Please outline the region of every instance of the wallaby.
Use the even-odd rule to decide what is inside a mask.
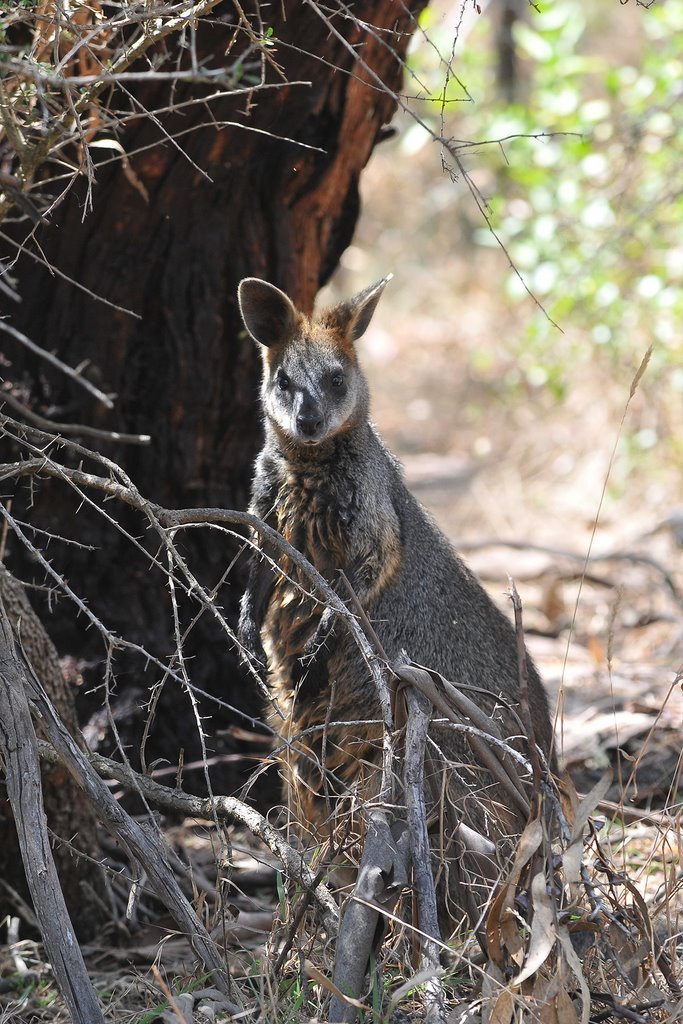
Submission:
[[[369,387],[357,360],[355,345],[368,326],[389,277],[312,319],[298,311],[285,293],[263,280],[248,278],[239,283],[239,306],[247,330],[263,349],[262,403],[265,419],[265,444],[256,462],[250,511],[278,530],[345,597],[338,573],[343,570],[391,661],[403,654],[473,692],[473,700],[490,713],[519,702],[519,671],[516,632],[405,485],[400,468],[369,421]],[[309,595],[310,587],[290,563],[256,539],[240,616],[240,634],[253,666],[269,684],[276,709],[270,716],[271,725],[284,742],[282,761],[286,795],[301,826],[329,827],[332,806],[349,793],[368,798],[377,792],[382,734],[379,706],[369,670],[348,632]],[[493,816],[481,810],[481,792],[496,789],[490,777],[471,766],[472,753],[463,734],[433,723],[432,737],[457,766],[448,781],[453,802],[468,815],[480,831],[495,835],[486,822]],[[538,673],[527,654],[531,718],[540,748],[550,757],[552,732],[546,696]],[[508,727],[508,735],[520,735],[519,724]]]

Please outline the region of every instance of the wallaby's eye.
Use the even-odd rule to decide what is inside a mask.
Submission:
[[[285,391],[289,389],[290,385],[290,378],[283,372],[279,372],[277,379],[277,385],[280,390]]]
[[[344,377],[341,372],[337,372],[332,375],[331,379],[331,383],[333,387],[337,389],[342,387],[344,383]]]

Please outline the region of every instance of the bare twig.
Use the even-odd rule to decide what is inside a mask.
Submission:
[[[495,754],[498,750],[514,761],[527,772],[531,770],[527,759],[503,740],[494,719],[490,717],[472,700],[465,695],[462,690],[436,672],[416,665],[397,665],[395,669],[400,678],[422,692],[440,712],[466,734],[476,756],[503,788],[524,820],[529,816],[529,802],[518,774],[510,769],[505,760]],[[465,724],[463,718],[470,721],[471,725]]]
[[[47,269],[51,274],[60,278],[82,293],[87,295],[107,307],[132,317],[137,320],[141,319],[140,314],[116,303],[94,292],[75,278],[62,271],[56,264],[51,263],[41,254],[33,252],[26,242],[22,243],[17,241],[5,232],[0,231],[0,237],[17,255],[22,254]],[[0,222],[2,219],[2,204],[0,200]]]
[[[319,883],[302,856],[284,838],[258,811],[236,798],[217,795],[204,798],[187,794],[177,789],[171,789],[133,771],[130,767],[97,754],[88,754],[89,765],[103,778],[113,779],[128,790],[141,794],[150,805],[191,817],[238,822],[263,842],[280,861],[286,874],[304,889],[311,892],[320,909],[326,929],[330,935],[336,934],[338,918],[337,906],[327,887]],[[39,742],[38,747],[41,758],[51,763],[64,763],[64,756],[49,743]]]
[[[0,746],[8,794],[16,822],[23,863],[46,950],[59,985],[72,1017],[77,1024],[104,1024],[105,1019],[86,970],[81,951],[77,943],[61,889],[50,845],[43,807],[41,779],[35,736],[28,703],[29,690],[25,669],[16,648],[12,629],[3,604],[0,599]]]
[[[142,434],[131,434],[104,430],[86,425],[56,422],[41,416],[27,407],[8,392],[0,392],[0,411],[5,403],[27,420],[43,430],[58,434],[88,437],[109,442],[139,445],[149,445],[152,439],[150,435]]]
[[[69,366],[56,356],[31,340],[25,335],[0,318],[0,329],[9,334],[30,350],[56,367],[88,391],[109,409],[114,409],[114,404],[110,397],[104,393],[75,369]]]
[[[424,771],[427,737],[431,716],[431,704],[419,691],[409,687],[404,691],[408,709],[405,746],[404,777],[415,898],[417,905],[418,926],[424,937],[421,944],[421,967],[430,971],[432,975],[425,984],[426,1007],[424,1020],[430,1024],[443,1024],[446,1019],[445,998],[440,979],[440,934],[431,853],[427,828],[427,813],[424,788],[425,782]]]

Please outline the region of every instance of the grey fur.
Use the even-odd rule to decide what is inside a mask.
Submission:
[[[336,586],[340,568],[348,575],[390,659],[398,659],[403,650],[413,660],[436,670],[459,686],[474,687],[474,700],[492,713],[500,696],[514,705],[520,698],[515,630],[406,487],[400,467],[368,420],[368,389],[352,345],[367,327],[386,280],[313,320],[303,317],[281,291],[250,278],[240,284],[240,305],[247,329],[262,345],[265,340],[262,399],[265,415],[266,442],[256,462],[251,511],[278,529]],[[322,726],[330,712],[331,680],[335,683],[331,720],[348,724],[328,731],[328,761],[344,784],[355,785],[354,762],[379,760],[369,752],[367,728],[353,723],[380,717],[371,677],[350,637],[339,626],[328,633],[331,618],[276,579],[267,562],[254,554],[240,621],[241,637],[266,678],[267,674],[285,711],[290,740],[297,740],[297,730],[309,729],[299,757],[286,780],[290,787],[301,782],[309,794],[321,796],[320,815],[329,816],[322,801],[326,780],[312,764],[321,751],[320,738],[310,736],[311,725]],[[539,745],[548,754],[553,740],[547,701],[536,667],[528,657],[531,713]],[[454,762],[469,764],[473,756],[462,733],[435,730],[436,740]],[[455,785],[463,802],[481,785]],[[344,375],[343,388],[333,382],[334,374]],[[296,603],[297,615],[286,610],[287,603]],[[470,817],[482,828],[482,814]],[[263,325],[282,325],[265,332]]]

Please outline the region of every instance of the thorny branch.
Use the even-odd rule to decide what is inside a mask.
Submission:
[[[365,659],[378,691],[384,693],[385,687],[381,665],[357,620],[334,590],[309,562],[276,531],[250,513],[213,508],[171,510],[145,499],[124,471],[110,460],[72,441],[31,428],[0,414],[0,430],[19,441],[33,453],[35,457],[10,464],[0,464],[0,480],[30,476],[47,476],[60,479],[75,486],[85,497],[85,490],[93,490],[107,497],[114,497],[143,514],[159,538],[164,550],[170,554],[175,571],[179,573],[184,591],[203,605],[216,619],[233,644],[239,647],[239,641],[211,596],[195,577],[171,539],[173,531],[185,527],[203,525],[237,526],[254,530],[290,560],[308,581],[311,589],[309,596],[325,606],[330,607],[342,618]],[[55,461],[48,453],[48,448],[68,448],[82,458],[98,461],[111,475],[106,477],[65,466]],[[64,582],[56,578],[57,582],[114,647],[136,647],[121,638],[113,636]],[[6,508],[0,511],[19,537],[20,532]],[[45,568],[54,575],[51,566],[44,560]],[[106,514],[99,506],[93,505],[102,514]],[[28,440],[31,436],[36,444]]]
[[[5,33],[23,28],[33,34],[32,45],[23,53],[2,38],[3,73],[0,82],[0,146],[5,139],[15,155],[14,173],[0,180],[0,222],[14,206],[40,219],[27,194],[32,190],[37,170],[51,157],[60,155],[71,143],[80,157],[72,175],[85,174],[88,180],[89,201],[95,174],[88,146],[105,126],[110,111],[98,105],[105,88],[128,81],[186,81],[219,85],[213,98],[244,92],[244,77],[249,76],[249,94],[265,86],[265,65],[275,68],[281,87],[288,84],[267,48],[264,32],[256,33],[236,2],[235,33],[246,37],[246,47],[232,62],[210,67],[198,64],[193,41],[190,47],[191,67],[162,71],[163,41],[173,34],[193,33],[198,21],[207,17],[221,0],[180,0],[170,3],[154,0],[141,12],[137,6],[122,5],[114,16],[106,19],[99,3],[75,5],[70,9],[59,3],[38,18],[31,9],[18,8],[8,16]],[[131,72],[127,70],[146,57],[149,70]],[[277,87],[278,83],[268,83],[267,88]]]
[[[338,920],[338,909],[329,889],[318,881],[301,854],[285,840],[281,832],[275,828],[256,810],[237,798],[224,796],[198,797],[161,785],[150,778],[133,771],[129,766],[92,752],[87,759],[100,778],[115,780],[128,790],[142,795],[150,805],[190,817],[240,823],[264,843],[282,864],[287,876],[312,895],[319,908],[328,934],[333,937],[336,933]],[[49,743],[38,741],[40,757],[51,763],[64,763],[61,754]]]

